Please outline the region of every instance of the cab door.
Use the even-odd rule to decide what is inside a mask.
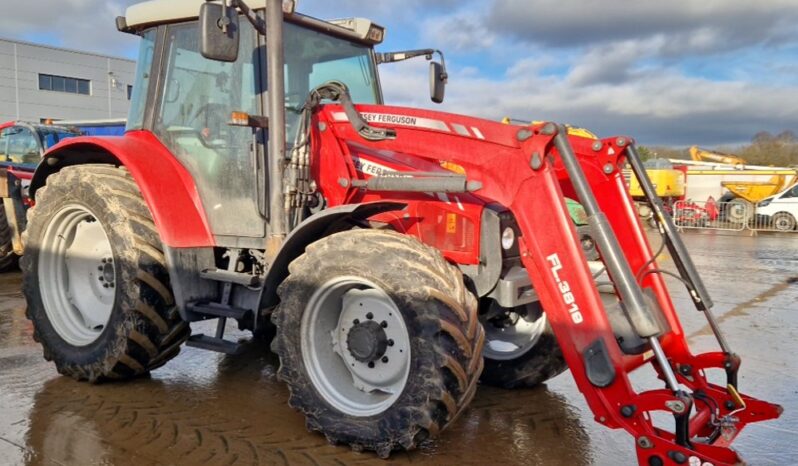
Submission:
[[[229,125],[232,112],[245,112],[249,114],[260,114],[260,90],[256,73],[259,61],[255,31],[246,21],[242,21],[239,59],[232,64],[205,59],[199,52],[199,29],[196,22],[167,26],[160,76],[159,94],[155,98],[158,106],[152,130],[192,174],[212,231],[221,247],[259,247],[265,235],[265,220],[259,207],[258,193],[259,143],[254,137],[252,128]]]

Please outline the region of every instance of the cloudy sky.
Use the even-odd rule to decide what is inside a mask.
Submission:
[[[735,144],[747,142],[758,131],[798,130],[798,0],[770,0],[763,2],[732,0],[379,0],[300,0],[300,12],[324,18],[367,16],[388,27],[388,37],[380,51],[428,47],[444,49],[451,78],[443,110],[492,118],[550,119],[587,127],[600,135],[631,134],[644,144],[674,146]],[[133,0],[25,0],[0,16],[0,36],[132,57],[135,53],[135,40],[115,31],[113,19]],[[428,98],[426,65],[421,61],[382,65],[383,81],[387,102],[404,105],[433,107]]]

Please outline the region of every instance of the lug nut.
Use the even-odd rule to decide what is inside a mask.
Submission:
[[[383,363],[387,363],[389,362],[389,358],[387,356],[383,356],[381,360]]]
[[[359,319],[354,319],[353,322],[354,325],[358,325],[360,323]]]
[[[375,367],[375,363],[373,362],[369,362],[368,365],[369,368],[373,368]]]
[[[103,284],[104,289],[105,288],[109,288],[109,286],[106,282],[105,284]]]
[[[370,320],[372,320],[374,316],[373,317],[373,313],[370,312],[366,314],[366,318]]]
[[[101,271],[101,273],[104,269],[104,267],[100,266],[98,266],[98,271]]]
[[[388,323],[386,321],[382,321],[380,325],[381,325],[382,328],[386,328],[388,327]]]
[[[105,280],[103,276],[100,276],[99,279],[99,281],[103,282]]]
[[[389,339],[387,342],[387,345],[390,346],[394,346],[394,344],[395,344],[393,339]]]

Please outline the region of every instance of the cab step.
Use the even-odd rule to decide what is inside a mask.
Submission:
[[[217,338],[201,334],[197,334],[189,337],[189,338],[186,342],[186,346],[223,353],[231,355],[235,355],[240,353],[242,349],[242,345],[222,338]]]
[[[251,310],[239,308],[219,303],[189,303],[186,308],[191,312],[212,318],[224,317],[239,320],[245,319],[251,316],[252,312]]]

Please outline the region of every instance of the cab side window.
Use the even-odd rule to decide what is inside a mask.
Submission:
[[[11,128],[7,128],[0,130],[0,162],[4,161],[8,161],[7,150],[8,148],[9,136],[11,132]]]
[[[781,198],[783,199],[794,198],[798,198],[798,184],[791,189],[786,192],[785,193]]]
[[[7,155],[7,160],[16,163],[38,163],[40,156],[40,147],[35,135],[29,129],[22,127],[12,127],[10,134]]]

